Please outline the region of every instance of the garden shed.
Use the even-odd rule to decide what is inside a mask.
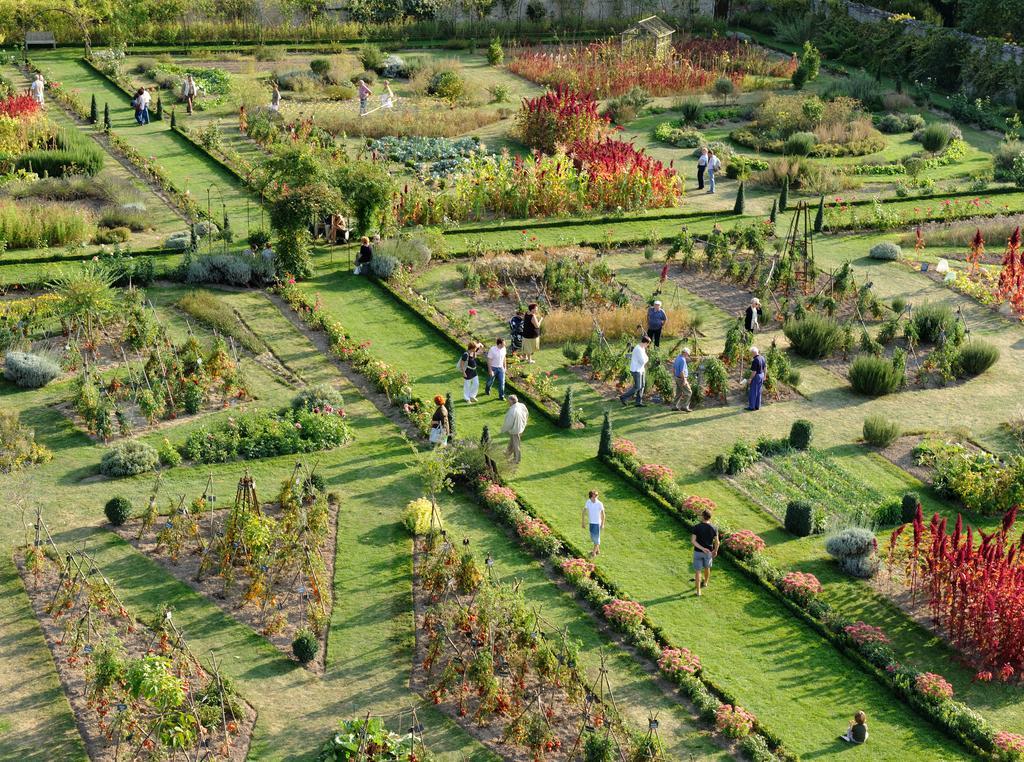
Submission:
[[[675,31],[657,16],[651,16],[639,21],[633,26],[621,33],[621,43],[623,47],[632,46],[641,46],[649,48],[659,59],[667,56],[671,48],[672,40]]]

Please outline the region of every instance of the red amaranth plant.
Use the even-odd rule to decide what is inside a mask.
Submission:
[[[969,526],[964,529],[962,517],[958,515],[953,530],[948,532],[947,520],[935,514],[926,526],[919,510],[909,532],[895,530],[890,540],[889,568],[902,567],[905,579],[914,597],[926,596],[932,618],[953,645],[979,669],[997,674],[1002,681],[1009,681],[1024,671],[1024,537],[1014,543],[1009,536],[1018,516],[1016,507],[1005,514],[999,530],[989,534],[979,531],[980,543],[974,543],[974,530]]]
[[[519,136],[527,146],[552,154],[557,146],[591,142],[597,139],[601,131],[607,124],[607,119],[598,113],[598,103],[591,94],[563,85],[557,85],[554,89],[534,98],[524,98],[516,120],[516,128]]]
[[[40,105],[32,96],[25,94],[13,95],[7,98],[0,100],[0,116],[4,116],[12,118],[19,118],[27,116],[34,115],[40,111]]]
[[[607,137],[597,141],[576,141],[569,146],[568,153],[578,168],[587,174],[591,196],[599,205],[611,208],[620,207],[626,211],[674,206],[681,195],[681,182],[674,169],[651,157],[630,143]]]

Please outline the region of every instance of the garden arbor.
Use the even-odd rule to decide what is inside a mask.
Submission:
[[[667,57],[671,49],[674,30],[656,16],[650,16],[639,21],[633,26],[621,33],[620,38],[623,47],[646,48],[650,49],[656,58],[663,59]]]

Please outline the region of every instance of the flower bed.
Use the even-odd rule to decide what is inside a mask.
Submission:
[[[740,84],[746,74],[782,77],[789,77],[797,64],[794,59],[775,59],[765,49],[730,38],[704,39],[696,38],[677,43],[666,60],[656,57],[653,51],[637,46],[625,46],[614,40],[579,46],[568,45],[550,48],[528,48],[511,51],[507,68],[515,74],[550,87],[565,86],[586,89],[601,98],[620,95],[636,86],[642,87],[652,95],[661,96],[706,90],[718,76],[726,76]]]
[[[756,534],[749,530],[740,530],[730,535],[725,541],[726,547],[737,556],[743,558],[749,558],[761,551],[766,547],[764,540]]]
[[[658,662],[659,669],[671,678],[678,678],[684,675],[697,675],[701,669],[701,663],[699,658],[687,648],[664,648]]]
[[[724,704],[717,710],[715,724],[718,731],[731,738],[742,738],[749,735],[756,720],[754,715],[741,707]]]
[[[603,612],[606,618],[623,631],[630,631],[642,624],[645,614],[645,609],[640,603],[629,600],[615,599],[603,607]]]
[[[844,631],[852,640],[861,645],[870,644],[890,644],[891,640],[881,628],[877,627],[859,621],[844,627]]]
[[[939,701],[952,698],[954,692],[952,687],[948,681],[940,675],[934,673],[927,672],[917,675],[914,682],[915,689],[923,696],[932,700]]]
[[[901,663],[890,645],[878,642],[860,642],[845,630],[848,626],[858,624],[814,595],[805,596],[802,591],[815,589],[814,583],[807,579],[797,586],[798,595],[792,598],[781,592],[781,583],[785,575],[761,554],[755,554],[749,561],[737,556],[725,545],[724,552],[734,558],[739,568],[770,592],[779,592],[792,610],[817,629],[825,637],[857,658],[860,664],[901,698],[919,709],[939,726],[968,745],[990,752],[996,750],[994,741],[997,731],[967,705],[950,699],[936,701],[920,693],[914,685],[919,672]],[[613,454],[610,443],[607,450],[600,453],[601,457],[621,474],[633,480],[634,485],[689,528],[699,521],[698,515],[684,506],[684,497],[674,484],[644,482],[635,472],[639,464],[635,457],[624,457]],[[727,539],[733,532],[721,522],[717,522],[720,532]],[[610,427],[607,423],[601,438],[611,440]]]

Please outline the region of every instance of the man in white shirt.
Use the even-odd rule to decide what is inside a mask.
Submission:
[[[149,105],[151,101],[152,97],[149,91],[144,88],[138,96],[138,102],[140,114],[139,119],[139,124],[149,124],[150,120]]]
[[[630,362],[630,370],[633,380],[633,385],[626,393],[619,397],[621,403],[624,407],[629,399],[634,398],[636,406],[641,407],[646,405],[642,402],[645,383],[645,369],[648,362],[648,349],[652,340],[645,335],[632,351]]]
[[[45,95],[45,81],[41,73],[36,73],[30,86],[30,94],[32,97],[40,106],[44,105]]]
[[[597,490],[591,490],[583,510],[582,520],[584,529],[588,528],[593,546],[591,558],[599,554],[601,533],[605,523],[605,509],[602,502],[598,498]]]
[[[485,388],[485,395],[489,395],[492,385],[497,385],[499,400],[505,400],[506,358],[507,349],[503,338],[499,337],[487,353],[488,377]]]
[[[521,437],[526,427],[528,420],[528,410],[525,404],[519,402],[515,395],[509,395],[507,399],[509,406],[500,432],[509,434],[509,443],[506,453],[511,463],[518,464],[521,460]]]

